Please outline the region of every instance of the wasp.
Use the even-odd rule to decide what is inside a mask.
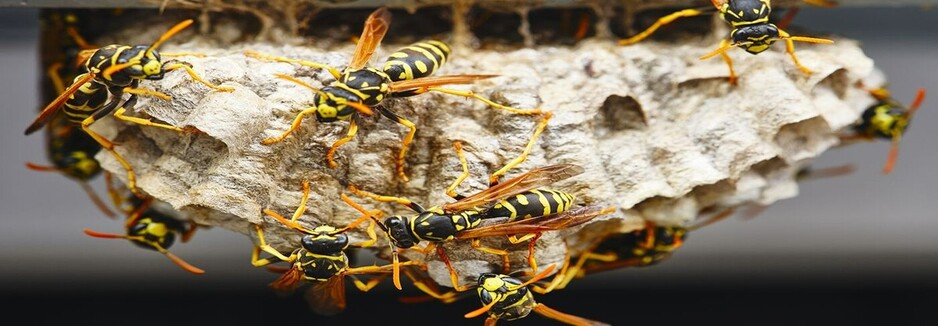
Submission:
[[[457,195],[454,190],[468,174],[468,165],[457,142],[455,146],[463,169],[463,176],[457,179],[446,193],[457,201],[427,209],[407,198],[378,195],[349,186],[349,190],[358,196],[367,197],[378,201],[398,203],[418,214],[411,216],[392,216],[377,225],[387,234],[392,250],[392,264],[398,266],[398,248],[416,250],[426,254],[436,251],[441,260],[447,265],[454,288],[463,292],[465,287],[459,285],[458,277],[440,243],[455,240],[470,240],[473,248],[503,257],[507,266],[508,254],[506,250],[481,246],[480,238],[495,236],[508,236],[512,243],[529,242],[528,260],[532,267],[536,266],[533,253],[534,243],[543,232],[563,229],[581,224],[611,211],[593,206],[589,206],[572,209],[573,195],[559,196],[560,192],[538,189],[582,173],[582,167],[572,164],[554,165],[538,168],[469,196]],[[481,227],[482,219],[506,218],[501,221]],[[394,285],[400,290],[399,268],[394,267]],[[422,241],[429,242],[424,248],[414,247]],[[514,216],[506,212],[517,212]],[[523,234],[521,238],[513,237]]]
[[[154,199],[149,196],[144,199],[134,196],[128,196],[132,209],[125,223],[126,234],[122,235],[118,234],[103,233],[87,229],[83,232],[91,237],[114,239],[125,239],[140,247],[157,251],[165,255],[173,262],[185,270],[194,274],[204,274],[204,270],[191,265],[167,250],[174,244],[177,237],[184,243],[189,241],[199,226],[191,221],[182,221],[168,214],[162,212],[152,207]],[[122,207],[122,203],[114,202],[115,206]]]
[[[533,311],[545,317],[572,325],[606,325],[608,324],[560,312],[541,303],[536,302],[531,290],[528,286],[544,278],[554,269],[555,265],[551,265],[541,273],[526,281],[504,274],[484,273],[479,276],[477,286],[477,293],[483,307],[468,313],[463,317],[472,318],[487,313],[488,317],[485,322],[486,326],[495,326],[498,320],[504,320],[509,321],[524,318]]]
[[[737,79],[731,59],[725,52],[733,47],[740,47],[750,54],[758,54],[765,51],[776,41],[783,40],[786,44],[786,51],[799,69],[806,74],[812,74],[811,70],[801,64],[794,52],[794,41],[813,43],[832,44],[833,40],[800,36],[793,36],[786,32],[781,27],[769,22],[770,15],[772,9],[770,0],[711,0],[713,7],[720,13],[720,17],[732,26],[732,30],[728,39],[723,39],[718,49],[699,58],[703,60],[720,55],[729,67],[729,80],[730,84],[736,84]],[[680,18],[692,17],[710,13],[711,9],[685,9],[660,18],[647,29],[629,38],[619,40],[619,45],[631,45],[643,40],[648,37],[662,26],[670,23]],[[809,3],[822,6],[834,6],[833,2],[822,0],[805,0]]]
[[[390,12],[383,7],[374,11],[367,19],[362,33],[347,67],[343,70],[320,63],[261,54],[253,51],[246,51],[245,55],[261,59],[298,64],[308,67],[327,70],[336,80],[321,89],[317,89],[308,84],[288,76],[277,74],[277,77],[296,83],[315,92],[312,106],[297,114],[289,128],[279,136],[262,140],[263,144],[269,145],[280,142],[296,130],[306,115],[314,114],[318,122],[327,123],[342,120],[350,120],[346,136],[333,143],[325,158],[332,169],[338,166],[334,158],[339,147],[354,138],[358,130],[357,121],[361,114],[370,115],[377,111],[387,118],[410,129],[404,138],[396,160],[397,173],[403,181],[409,180],[403,170],[407,151],[416,134],[416,124],[380,105],[386,98],[414,96],[432,91],[478,99],[492,107],[519,114],[531,115],[543,113],[537,109],[523,110],[499,104],[469,91],[441,88],[442,85],[457,84],[469,84],[479,80],[496,77],[496,75],[458,75],[432,76],[449,58],[452,49],[445,43],[435,40],[421,41],[400,49],[389,56],[382,69],[367,66],[370,59],[387,32],[391,18]]]
[[[310,230],[297,223],[297,219],[305,212],[310,190],[308,181],[303,182],[303,196],[299,205],[292,218],[288,220],[274,211],[265,209],[263,213],[274,218],[283,224],[304,234],[301,240],[301,247],[296,249],[287,257],[266,243],[261,225],[255,225],[259,244],[253,248],[251,262],[256,268],[279,262],[286,262],[292,265],[282,276],[269,285],[276,291],[286,293],[294,291],[304,281],[313,285],[307,289],[305,295],[310,307],[314,312],[325,315],[333,315],[344,310],[346,305],[345,294],[345,276],[351,278],[358,289],[366,293],[391,273],[391,266],[348,267],[349,260],[345,252],[350,246],[348,237],[345,232],[366,221],[371,221],[367,231],[371,239],[355,246],[360,247],[372,246],[377,237],[374,230],[375,222],[370,220],[374,216],[383,216],[381,211],[365,211],[362,217],[340,229],[325,224]],[[379,275],[364,283],[354,275],[373,274]],[[342,200],[356,208],[360,208],[343,195]],[[268,258],[260,258],[261,250],[273,256]],[[410,265],[411,261],[403,264]]]
[[[172,27],[151,45],[110,45],[94,50],[84,51],[81,55],[86,58],[84,65],[87,72],[76,77],[65,91],[45,107],[34,121],[27,128],[24,134],[29,135],[46,125],[61,109],[70,123],[80,125],[82,130],[112,154],[127,171],[129,188],[135,194],[142,196],[136,186],[134,173],[130,164],[116,152],[114,143],[89,128],[93,123],[110,114],[119,119],[141,125],[158,127],[179,132],[193,131],[136,117],[124,116],[125,111],[133,108],[139,95],[155,96],[165,100],[171,100],[168,95],[158,92],[139,88],[140,80],[161,80],[166,72],[184,68],[193,79],[213,89],[230,92],[234,89],[214,85],[204,80],[186,63],[176,60],[163,61],[161,55],[156,49],[169,38],[192,24],[193,20],[186,20]],[[121,102],[124,93],[132,94],[126,101]]]
[[[915,98],[911,105],[907,107],[894,99],[886,87],[868,90],[871,96],[878,101],[862,112],[860,123],[854,126],[854,135],[841,136],[841,140],[871,140],[878,138],[891,140],[891,148],[882,170],[882,174],[888,174],[894,169],[898,154],[900,142],[913,116],[925,99],[926,92],[924,88],[919,89]]]
[[[689,226],[663,226],[647,220],[644,228],[626,233],[615,233],[600,239],[592,244],[583,254],[573,258],[567,257],[567,262],[547,287],[536,286],[536,290],[542,293],[546,293],[556,289],[563,289],[575,278],[581,278],[594,273],[628,267],[644,267],[654,265],[671,257],[675,251],[683,246],[689,233],[734,215],[735,209],[729,208],[699,220]]]

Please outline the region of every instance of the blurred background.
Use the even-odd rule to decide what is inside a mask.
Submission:
[[[919,8],[804,8],[793,24],[818,32],[829,32],[860,40],[866,53],[886,75],[895,99],[909,105],[920,86],[932,91],[904,138],[897,167],[889,177],[879,174],[890,145],[885,140],[826,151],[814,166],[821,168],[853,162],[859,168],[852,175],[803,183],[800,196],[777,203],[753,220],[732,219],[690,234],[686,246],[661,265],[603,273],[571,284],[566,290],[538,297],[539,301],[561,311],[615,324],[646,322],[673,324],[704,320],[765,325],[799,323],[873,324],[888,323],[933,324],[938,316],[933,307],[938,303],[938,198],[938,149],[934,142],[938,135],[938,46],[938,12]],[[0,120],[0,247],[2,295],[11,309],[46,309],[46,313],[30,315],[42,324],[53,322],[155,324],[169,322],[187,323],[312,322],[323,324],[481,324],[483,319],[465,320],[462,315],[480,306],[475,297],[450,305],[436,303],[406,304],[396,302],[398,295],[387,283],[364,295],[349,288],[349,308],[338,317],[326,318],[309,313],[301,294],[281,299],[266,287],[277,275],[249,265],[251,242],[246,236],[220,229],[201,230],[190,243],[174,245],[172,252],[209,272],[198,277],[184,272],[157,253],[140,249],[123,240],[98,240],[82,233],[83,228],[121,234],[119,222],[102,217],[77,184],[56,174],[31,172],[24,167],[25,161],[46,162],[43,136],[24,137],[22,131],[42,104],[39,97],[38,9],[1,8],[0,13],[0,77],[4,116]],[[514,324],[531,325],[549,322],[534,315]]]

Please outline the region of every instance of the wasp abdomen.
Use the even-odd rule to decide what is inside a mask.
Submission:
[[[505,199],[499,202],[490,209],[486,211],[483,218],[487,218],[508,217],[510,221],[548,215],[562,212],[568,210],[573,204],[575,197],[571,194],[559,191],[542,189],[522,193],[510,198]]]
[[[66,116],[71,123],[79,124],[80,123],[99,109],[107,101],[109,94],[105,86],[97,81],[92,80],[82,85],[78,86],[79,90],[72,94],[64,104],[63,111]],[[80,75],[76,80],[81,77]]]
[[[383,69],[386,74],[390,77],[392,81],[409,80],[428,76],[432,74],[442,66],[450,54],[451,50],[446,44],[440,41],[431,40],[429,41],[418,42],[403,48],[391,54],[388,58]]]

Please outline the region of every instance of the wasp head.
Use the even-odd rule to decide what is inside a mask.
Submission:
[[[131,240],[136,244],[141,247],[153,250],[158,250],[154,245],[167,249],[172,246],[175,240],[176,233],[182,227],[181,223],[174,223],[174,220],[168,220],[168,217],[161,217],[158,212],[148,211],[133,224],[128,229],[128,235],[143,237],[143,240]]]
[[[401,216],[391,216],[385,220],[383,224],[386,226],[388,236],[395,246],[401,248],[411,248],[419,242],[410,232],[406,218]]]
[[[349,243],[348,238],[344,233],[332,234],[331,232],[336,230],[330,226],[320,226],[313,230],[313,234],[304,235],[301,240],[302,246],[304,249],[310,252],[320,254],[326,254],[342,252],[348,247]]]
[[[95,176],[101,172],[101,168],[99,162],[93,158],[93,156],[84,151],[72,151],[59,163],[62,167],[62,171],[67,175],[80,180],[86,180]]]
[[[759,24],[755,25],[749,25],[740,27],[732,31],[731,36],[733,44],[739,44],[746,51],[752,54],[758,54],[768,49],[774,42],[780,38],[779,31],[777,27],[773,24]]]
[[[360,103],[361,99],[356,95],[344,89],[330,85],[324,88],[314,96],[314,102],[317,106],[315,113],[316,118],[318,122],[323,123],[334,122],[340,120],[346,120],[358,111],[347,103],[351,102]]]

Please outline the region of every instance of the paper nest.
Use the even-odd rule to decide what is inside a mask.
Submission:
[[[612,206],[618,211],[595,219],[585,226],[546,234],[537,242],[538,265],[562,264],[568,248],[574,255],[603,234],[640,229],[644,219],[667,225],[689,224],[703,209],[768,204],[797,195],[796,172],[838,142],[837,134],[855,122],[871,100],[854,82],[873,72],[873,63],[854,41],[837,37],[833,45],[798,45],[799,60],[816,73],[806,76],[794,66],[781,43],[756,57],[738,49],[729,51],[740,79],[738,87],[727,84],[727,66],[718,58],[702,61],[698,57],[713,50],[721,34],[682,44],[647,42],[621,48],[608,40],[586,40],[573,47],[548,46],[495,50],[456,49],[439,74],[497,74],[501,76],[453,89],[469,89],[496,102],[521,108],[540,108],[555,114],[527,160],[501,180],[550,164],[571,163],[582,166],[586,172],[551,187],[576,194],[578,203]],[[458,190],[465,195],[485,189],[489,175],[520,153],[539,119],[493,109],[478,101],[445,94],[428,94],[386,101],[386,107],[417,124],[418,132],[407,157],[406,170],[411,179],[407,184],[396,178],[394,161],[407,128],[381,116],[365,118],[358,136],[338,150],[335,170],[326,165],[325,154],[333,142],[345,136],[349,122],[320,124],[310,115],[286,141],[268,146],[259,141],[283,133],[298,112],[310,106],[314,92],[272,74],[289,74],[320,88],[334,79],[327,71],[245,57],[243,49],[345,67],[354,45],[348,44],[324,48],[261,44],[239,44],[223,49],[189,44],[165,46],[167,52],[187,51],[208,53],[206,57],[183,57],[205,80],[235,88],[234,92],[217,92],[191,80],[183,70],[169,72],[162,81],[143,81],[142,87],[171,94],[173,100],[143,99],[131,114],[152,117],[174,125],[196,127],[205,134],[182,134],[156,128],[140,127],[107,119],[94,128],[118,127],[118,150],[135,168],[139,187],[197,222],[245,234],[257,241],[252,223],[263,225],[268,243],[286,254],[297,248],[301,234],[262,214],[264,208],[290,217],[300,201],[302,180],[310,180],[312,190],[307,211],[299,221],[309,229],[326,223],[340,228],[361,215],[338,199],[345,190],[340,179],[378,194],[408,197],[426,208],[451,201],[444,189],[462,172],[451,142],[463,141],[471,175]],[[466,285],[474,282],[479,272],[500,271],[501,258],[472,249],[467,241],[448,243],[445,247]],[[440,284],[450,284],[445,266],[432,254],[405,253],[408,259],[428,261],[430,275]],[[357,202],[395,214],[414,215],[404,207],[352,196]],[[513,268],[527,268],[527,244],[511,246]],[[104,150],[96,157],[119,178],[127,178],[122,167]],[[384,43],[371,62],[379,67],[389,52],[406,44]],[[366,239],[363,226],[349,232],[353,244]],[[482,243],[508,248],[506,240],[492,238]],[[378,250],[387,250],[387,238],[379,231]]]

